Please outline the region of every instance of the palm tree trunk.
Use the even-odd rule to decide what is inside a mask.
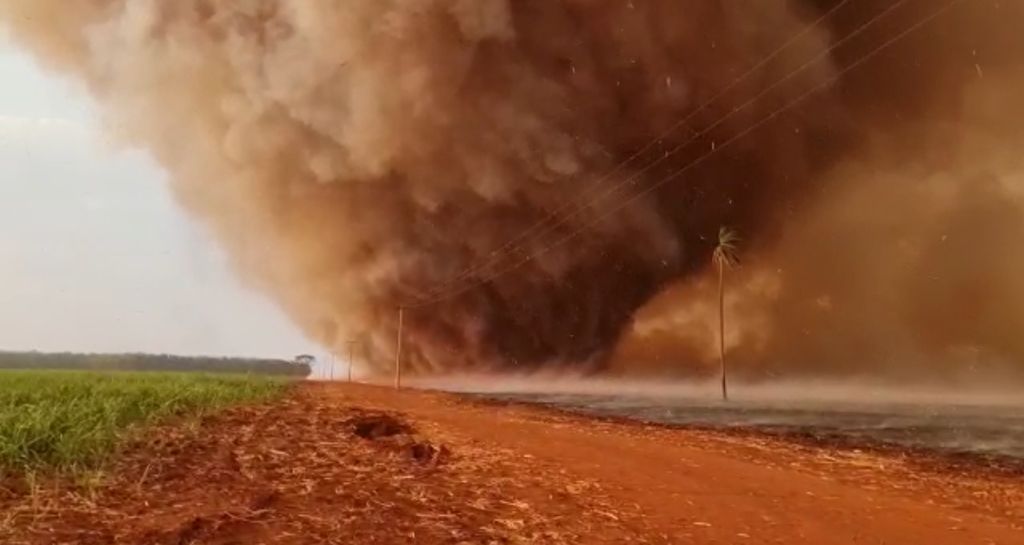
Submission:
[[[724,300],[724,263],[719,262],[719,299],[720,345],[721,389],[722,387],[722,399],[728,401],[727,381],[725,352],[725,323]]]

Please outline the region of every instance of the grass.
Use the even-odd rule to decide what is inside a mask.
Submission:
[[[97,467],[107,461],[125,435],[149,423],[172,416],[199,415],[236,404],[268,400],[282,394],[289,382],[278,378],[222,375],[129,373],[98,374],[73,372],[16,372],[0,372],[0,474],[27,473],[43,470],[78,472]]]

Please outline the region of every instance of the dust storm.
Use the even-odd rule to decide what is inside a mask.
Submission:
[[[228,250],[240,279],[271,296],[314,340],[340,348],[350,336],[367,339],[375,365],[390,365],[398,306],[405,305],[409,364],[419,372],[552,369],[700,374],[714,365],[716,304],[710,256],[719,226],[730,225],[742,235],[742,266],[728,278],[729,350],[739,370],[752,377],[786,373],[956,377],[987,372],[1024,375],[1024,203],[1022,97],[1024,89],[1024,2],[988,0],[936,1],[521,0],[4,0],[0,22],[48,68],[81,81],[103,106],[105,125],[126,145],[147,149],[171,175],[175,196]],[[603,186],[620,188],[606,199],[587,198]],[[560,220],[519,237],[554,214]]]

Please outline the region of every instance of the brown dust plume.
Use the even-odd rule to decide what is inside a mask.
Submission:
[[[942,7],[938,0],[857,0],[846,4],[743,82],[733,81],[840,1],[589,0],[3,0],[0,22],[47,66],[83,80],[104,107],[108,127],[132,145],[144,147],[171,173],[177,197],[225,244],[242,279],[271,295],[310,336],[331,347],[359,335],[370,341],[375,366],[390,366],[398,306],[430,293],[603,180],[639,191],[715,149],[715,155],[610,216],[604,213],[628,193],[598,203],[523,244],[525,250],[500,263],[514,263],[579,229],[581,235],[474,289],[406,313],[410,362],[420,372],[549,367],[700,372],[713,360],[713,296],[708,297],[708,266],[713,236],[724,223],[741,231],[745,265],[730,279],[731,351],[745,373],[932,372],[951,376],[985,366],[1024,371],[1024,271],[1021,145],[1024,38],[1018,30],[1024,2],[963,0],[934,21],[735,143],[718,148],[742,130],[846,70],[874,47]],[[606,174],[720,92],[721,97],[609,178]],[[849,40],[843,38],[887,8],[890,14]],[[734,107],[760,96],[750,108]]]

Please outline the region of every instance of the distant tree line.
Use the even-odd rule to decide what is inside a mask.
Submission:
[[[23,352],[10,352],[0,351],[0,370],[54,370],[185,372],[276,375],[305,377],[311,373],[310,365],[284,360],[244,358],[199,357],[149,354],[90,354]]]

